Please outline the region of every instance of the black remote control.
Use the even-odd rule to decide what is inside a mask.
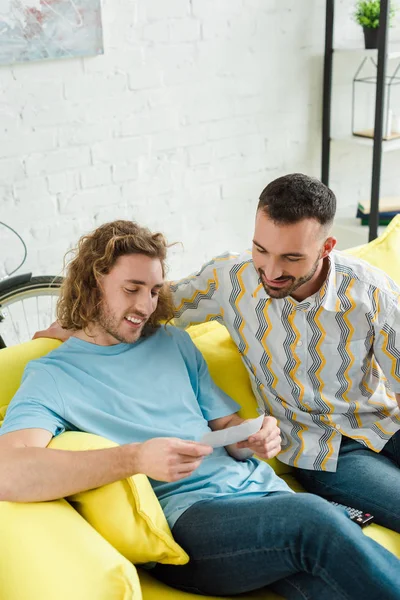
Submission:
[[[332,501],[330,501],[331,504],[340,508],[344,508],[347,512],[351,520],[357,524],[362,528],[370,524],[375,519],[370,513],[366,513],[361,510],[351,507]]]

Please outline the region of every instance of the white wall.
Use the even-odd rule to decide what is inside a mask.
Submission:
[[[321,93],[324,38],[325,0],[103,0],[105,56],[0,67],[0,219],[17,228],[29,245],[28,267],[36,273],[60,273],[64,252],[85,232],[109,219],[131,218],[166,233],[170,241],[183,241],[170,252],[171,276],[185,275],[216,252],[245,247],[250,241],[254,211],[260,191],[272,179],[287,172],[300,171],[320,176]],[[332,186],[338,194],[342,211],[362,193],[368,195],[371,153],[350,146],[333,149]],[[362,44],[362,31],[351,21],[352,1],[336,0],[336,43]],[[17,261],[10,240],[0,229],[0,263],[5,260],[9,269]],[[339,85],[348,88],[354,71],[341,64]],[[349,107],[340,102],[338,109],[348,119]]]

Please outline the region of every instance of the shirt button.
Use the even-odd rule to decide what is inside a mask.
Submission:
[[[335,428],[338,430],[342,429],[341,428],[341,426],[339,425],[335,425]]]
[[[298,343],[298,346],[302,346],[303,344],[304,343],[300,340]]]
[[[300,376],[304,375],[303,374],[303,371],[302,370],[298,370],[297,374]]]

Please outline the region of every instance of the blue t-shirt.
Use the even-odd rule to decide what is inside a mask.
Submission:
[[[174,437],[198,441],[209,430],[208,421],[229,415],[241,408],[213,383],[204,360],[187,333],[172,327],[160,327],[152,337],[141,339],[133,344],[122,343],[111,346],[100,346],[72,337],[58,348],[42,358],[30,362],[26,367],[21,385],[9,406],[0,434],[27,428],[43,428],[55,435],[67,430],[88,432],[99,435],[121,444],[144,441],[156,437]],[[188,478],[172,483],[150,480],[171,528],[181,514],[195,502],[216,497],[236,495],[246,496],[263,495],[273,491],[290,491],[285,482],[277,477],[269,465],[254,458],[241,462],[231,457],[223,447],[214,450]]]

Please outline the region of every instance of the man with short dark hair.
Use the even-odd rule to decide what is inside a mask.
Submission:
[[[289,600],[308,597],[312,600],[339,598],[357,600],[399,600],[400,562],[393,554],[366,536],[342,511],[312,494],[294,494],[268,464],[250,456],[241,461],[237,447],[211,447],[201,441],[205,434],[243,423],[236,413],[240,406],[213,384],[204,360],[186,332],[159,324],[171,314],[168,293],[164,288],[164,264],[167,246],[163,237],[128,221],[116,221],[102,226],[82,238],[62,288],[58,312],[61,324],[73,331],[69,340],[48,355],[28,363],[21,386],[9,406],[0,434],[0,500],[26,502],[51,500],[104,485],[140,472],[148,476],[177,542],[188,552],[191,561],[185,566],[156,565],[154,574],[174,587],[208,595],[230,595],[270,586],[284,594]],[[90,451],[72,452],[46,448],[52,437],[68,429],[98,434],[119,443],[119,447]],[[242,444],[265,459],[276,455],[280,448],[279,430],[273,417],[265,417],[261,429]]]
[[[330,232],[336,209],[335,194],[317,179],[298,173],[284,176],[270,183],[261,194],[257,210],[252,251],[241,254],[229,253],[216,257],[202,267],[199,272],[172,285],[175,307],[175,323],[181,327],[214,319],[226,326],[237,346],[247,370],[260,408],[278,419],[282,435],[282,448],[278,459],[296,468],[296,476],[308,490],[332,500],[373,513],[378,523],[400,532],[400,411],[400,288],[383,272],[354,257],[334,251],[336,241]]]

